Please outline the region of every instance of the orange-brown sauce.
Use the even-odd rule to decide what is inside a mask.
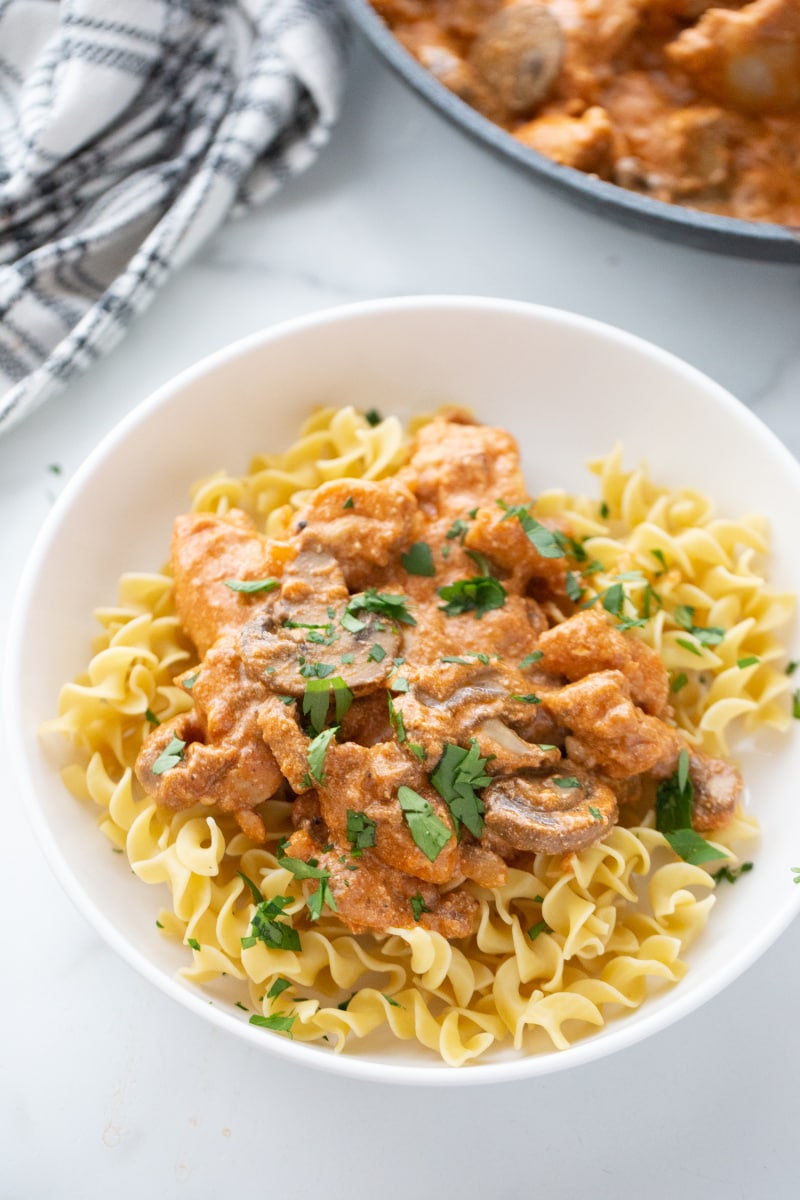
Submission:
[[[713,6],[704,0],[519,0],[510,6],[499,0],[373,0],[374,6],[408,50],[446,86],[527,145],[555,160],[657,199],[734,217],[800,227],[800,0],[724,0]],[[546,45],[537,60],[536,47],[523,47],[525,15],[544,9],[555,19],[558,47]],[[538,70],[545,93],[518,86]]]

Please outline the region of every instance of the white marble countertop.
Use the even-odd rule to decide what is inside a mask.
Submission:
[[[207,1027],[130,971],[72,908],[43,859],[24,818],[24,799],[6,786],[4,801],[2,936],[4,986],[0,1003],[0,1196],[7,1200],[67,1196],[159,1197],[231,1195],[432,1197],[436,1195],[524,1200],[533,1195],[700,1200],[795,1196],[800,1162],[794,1113],[800,1057],[800,926],[796,925],[740,980],[701,1010],[641,1045],[587,1067],[509,1086],[446,1091],[395,1090],[295,1069]],[[113,354],[0,441],[0,636],[4,638],[15,583],[28,548],[57,491],[104,433],[137,402],[183,367],[225,343],[284,318],[356,299],[412,293],[472,293],[521,298],[588,314],[649,338],[706,371],[746,402],[800,455],[800,270],[721,258],[631,233],[557,199],[455,132],[359,45],[342,120],[320,161],[262,211],[223,229],[165,290]]]

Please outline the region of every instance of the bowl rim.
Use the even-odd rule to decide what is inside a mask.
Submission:
[[[72,506],[96,468],[135,428],[195,381],[254,350],[321,326],[411,311],[447,311],[514,315],[569,326],[609,340],[657,361],[701,385],[714,400],[767,438],[771,450],[794,475],[800,492],[800,463],[762,421],[723,387],[690,364],[653,343],[610,324],[564,310],[522,301],[476,296],[442,294],[376,299],[326,308],[267,327],[216,350],[167,381],[127,413],[95,446],[67,483],[41,527],[26,560],[13,602],[6,645],[3,694],[12,772],[23,793],[27,817],[47,863],[72,902],[111,949],[162,992],[214,1025],[301,1067],[311,1067],[365,1081],[407,1085],[456,1086],[511,1082],[581,1066],[633,1045],[682,1019],[718,994],[765,953],[800,911],[800,887],[790,894],[791,899],[760,928],[757,942],[744,944],[712,978],[687,991],[675,988],[665,1009],[638,1009],[636,1022],[615,1021],[600,1038],[590,1035],[565,1049],[493,1063],[476,1063],[457,1070],[438,1062],[421,1065],[370,1061],[353,1053],[336,1054],[312,1044],[269,1036],[225,1009],[209,1003],[208,995],[161,969],[121,934],[89,895],[59,846],[39,802],[32,767],[24,750],[26,729],[21,693],[25,619],[41,568]]]
[[[540,178],[547,186],[582,206],[665,238],[714,252],[776,262],[800,263],[800,228],[730,217],[661,201],[559,163],[525,145],[447,89],[404,48],[368,0],[339,0],[355,25],[391,67],[415,91],[470,136],[496,154]]]

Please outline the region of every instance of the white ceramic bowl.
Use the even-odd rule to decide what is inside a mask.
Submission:
[[[795,514],[800,510],[800,466],[754,415],[713,382],[663,351],[619,331],[580,317],[523,304],[478,298],[427,297],[390,300],[336,309],[273,328],[211,356],[147,399],[102,442],[65,489],[32,551],[13,614],[6,684],[7,718],[25,800],[45,853],[70,896],[111,946],[148,979],[205,1019],[269,1052],[335,1072],[396,1083],[463,1084],[521,1078],[584,1063],[636,1042],[680,1018],[722,989],[772,943],[800,908],[800,888],[793,886],[790,868],[800,860],[800,810],[796,798],[800,744],[790,736],[742,760],[752,802],[764,830],[755,870],[736,887],[723,888],[706,932],[688,954],[690,971],[682,983],[565,1051],[524,1058],[505,1050],[492,1060],[454,1071],[400,1041],[382,1049],[334,1055],[325,1048],[296,1043],[249,1025],[241,1011],[215,1003],[176,976],[187,951],[154,935],[154,915],[166,897],[134,877],[123,858],[110,853],[91,816],[70,798],[40,745],[36,729],[55,713],[60,685],[82,669],[94,630],[93,609],[115,599],[118,578],[125,570],[156,570],[165,559],[173,516],[186,509],[189,483],[222,467],[240,473],[254,451],[288,446],[312,405],[349,403],[403,416],[450,401],[469,406],[484,420],[506,426],[521,440],[528,483],[533,492],[556,485],[585,490],[591,483],[583,464],[622,439],[631,466],[646,456],[655,477],[666,484],[701,486],[731,516],[755,510],[768,514],[774,531],[774,583],[800,593]]]

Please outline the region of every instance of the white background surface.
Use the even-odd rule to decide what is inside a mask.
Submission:
[[[637,1197],[690,1200],[794,1197],[800,1172],[797,1090],[800,1073],[800,926],[796,923],[751,971],[705,1008],[647,1042],[590,1066],[511,1086],[425,1091],[362,1084],[291,1067],[225,1037],[164,997],[121,962],[72,908],[45,864],[25,821],[24,800],[7,781],[3,796],[0,1030],[0,1197],[5,1200],[51,1197],[215,1196],[488,1198]],[[761,415],[797,456],[800,447],[800,270],[720,258],[636,235],[565,204],[467,141],[404,89],[364,48],[358,48],[342,120],[320,161],[261,212],[223,230],[165,290],[110,358],[0,441],[0,635],[3,639],[17,577],[29,545],[59,488],[106,431],[152,389],[207,352],[269,323],[351,299],[442,291],[507,296],[568,308],[622,326],[672,350],[720,381]]]

